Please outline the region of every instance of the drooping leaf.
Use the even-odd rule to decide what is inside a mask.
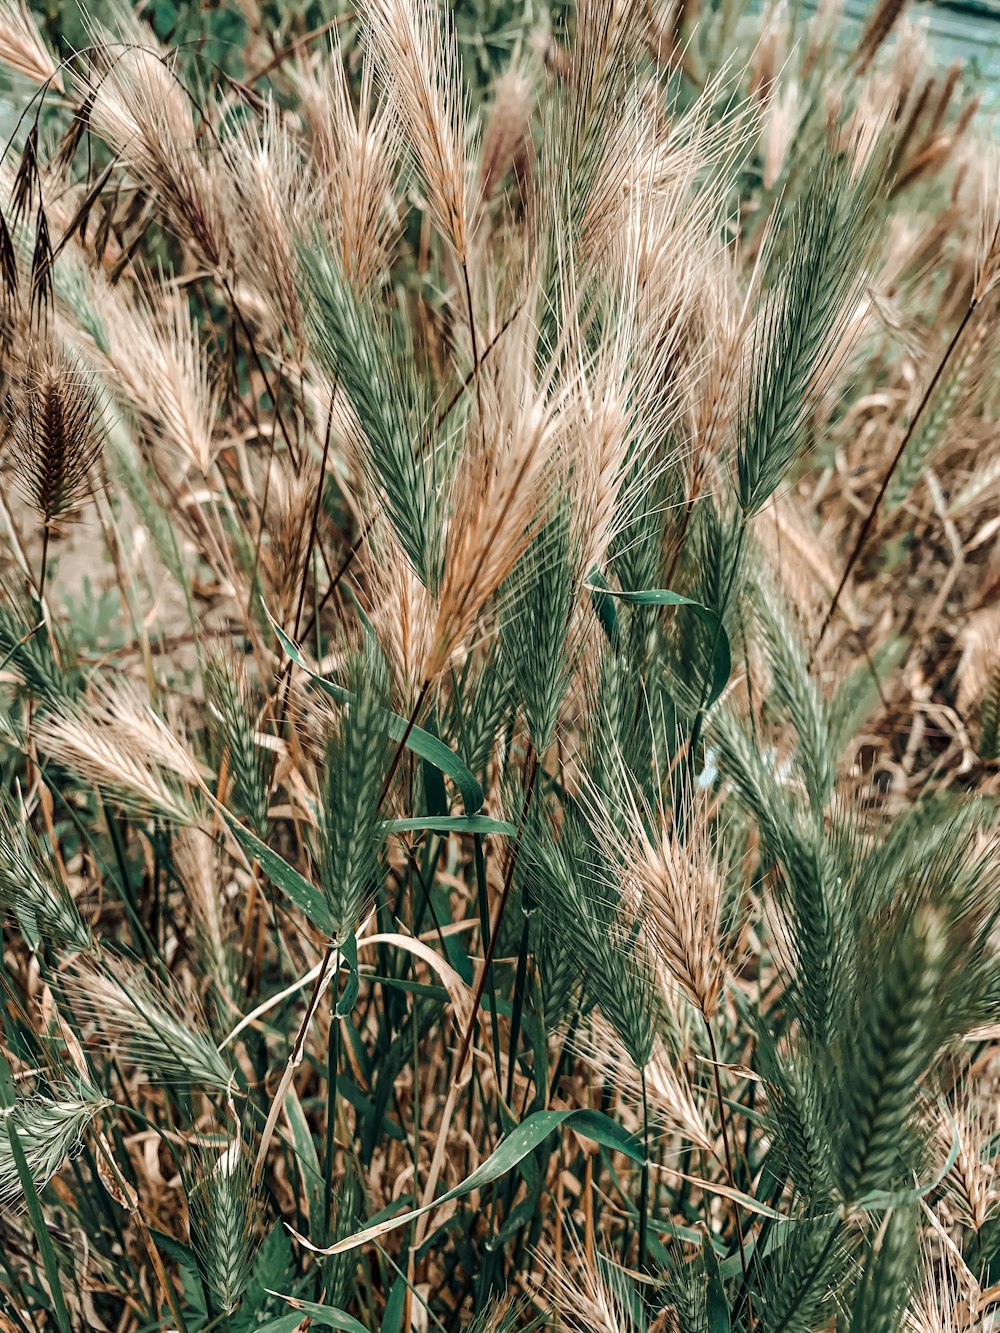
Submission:
[[[430,1203],[370,1226],[326,1248],[317,1246],[290,1228],[296,1237],[306,1248],[321,1254],[337,1254],[356,1247],[405,1225],[437,1207],[452,1201],[503,1177],[533,1152],[548,1135],[564,1125],[574,1128],[584,1137],[623,1153],[636,1162],[644,1160],[642,1144],[603,1113],[586,1110],[539,1111],[530,1115],[508,1134],[490,1156],[460,1184]]]
[[[706,706],[711,707],[720,697],[728,682],[731,670],[731,651],[728,636],[718,615],[700,603],[668,589],[650,589],[633,591],[612,589],[598,570],[592,570],[589,576],[589,583],[595,610],[612,645],[618,641],[619,630],[617,613],[612,598],[627,604],[646,606],[674,606],[688,608],[708,629],[713,637],[711,687]]]
[[[324,897],[317,889],[277,853],[270,848],[223,809],[222,815],[234,836],[250,857],[256,860],[279,889],[300,908],[316,927],[328,935],[332,929],[332,919]]]
[[[297,1328],[307,1314],[315,1326],[339,1330],[343,1333],[368,1333],[368,1329],[355,1318],[341,1309],[284,1295],[278,1291],[271,1294],[289,1303],[298,1313],[295,1317],[299,1323],[286,1324],[282,1322],[283,1317],[264,1325],[260,1333],[284,1333],[284,1330]]]

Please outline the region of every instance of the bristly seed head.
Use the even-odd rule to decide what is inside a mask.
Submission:
[[[21,386],[11,406],[12,419],[11,454],[17,484],[27,502],[32,505],[47,525],[79,509],[90,489],[90,472],[100,455],[105,437],[104,405],[93,380],[68,351],[52,344],[34,346],[26,360]]]

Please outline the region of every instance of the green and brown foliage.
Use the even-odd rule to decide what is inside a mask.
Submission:
[[[0,1324],[11,1330],[610,1330],[614,1333],[891,1333],[989,1329],[1000,1290],[996,1167],[1000,958],[996,759],[1000,753],[1000,454],[996,442],[1000,173],[960,69],[938,71],[900,5],[886,0],[852,44],[832,13],[599,0],[548,9],[371,0],[357,12],[261,5],[35,16],[18,0],[0,0],[0,54],[18,119],[0,169],[2,440],[0,502]]]

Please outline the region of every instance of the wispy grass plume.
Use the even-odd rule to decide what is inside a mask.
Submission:
[[[82,1136],[94,1119],[111,1102],[89,1089],[86,1097],[78,1091],[67,1087],[53,1090],[52,1094],[42,1093],[18,1097],[4,1113],[11,1118],[36,1191],[41,1191],[79,1146]],[[0,1201],[5,1208],[18,1206],[23,1187],[6,1127],[0,1135]]]

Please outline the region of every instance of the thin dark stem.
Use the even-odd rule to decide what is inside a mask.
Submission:
[[[39,613],[44,624],[46,618],[45,613],[44,596],[51,528],[47,519],[43,525],[42,547],[39,572],[37,582]],[[32,727],[35,700],[33,692],[27,703],[26,744],[27,774],[29,785],[31,785],[33,765]],[[54,643],[54,634],[50,634],[50,637]]]
[[[222,285],[229,299],[231,307],[243,333],[255,365],[263,381],[266,392],[272,401],[275,426],[282,434],[296,473],[299,471],[299,461],[286,426],[280,402],[281,375],[279,370],[277,389],[272,389],[269,377],[259,353],[252,333],[232,290],[228,278],[222,277]]]
[[[339,952],[337,943],[331,942],[327,947],[321,962],[305,1013],[294,1040],[287,1064],[263,1129],[252,1175],[254,1185],[258,1184],[261,1178],[268,1148],[286,1095],[296,1068],[300,1062],[307,1034],[318,1005],[335,950]]]
[[[477,398],[480,394],[479,378],[480,362],[477,334],[475,324],[471,286],[467,264],[463,262],[462,269],[473,358],[473,376],[476,382]]]
[[[387,796],[404,751],[430,687],[430,682],[429,678],[422,683],[416,702],[409,718],[386,777],[379,799],[377,808],[381,808]]]
[[[473,373],[475,384],[478,421],[480,435],[485,431],[483,408],[481,378],[481,365],[475,321],[472,293],[467,263],[463,261],[462,268],[473,359]]]
[[[729,1184],[732,1189],[736,1189],[734,1165],[729,1141],[728,1122],[721,1082],[718,1053],[715,1038],[710,1024],[706,1017],[705,1022],[713,1068],[714,1084],[718,1106],[726,1169]],[[743,1278],[746,1287],[749,1322],[752,1328],[753,1322],[753,1313],[748,1282],[748,1268],[738,1203],[733,1202],[734,1221]]]
[[[875,527],[879,512],[890,483],[914,434],[916,428],[957,346],[977,307],[977,303],[974,299],[970,304],[951,339],[929,382],[880,485],[878,492],[865,518],[845,566],[836,590],[810,654],[809,663],[810,667],[833,619],[848,581]]]
[[[285,424],[280,402],[280,370],[277,389],[273,389],[259,353],[252,333],[237,302],[227,278],[223,277],[222,285],[230,302],[234,314],[246,338],[251,355],[273,405],[274,413],[274,428],[271,433],[268,469],[255,549],[254,562],[250,580],[251,599],[256,581],[265,520],[265,510],[274,452],[274,429],[281,430],[295,473],[299,473],[300,463]],[[323,543],[319,542],[319,550],[329,576],[333,577]]]
[[[730,600],[741,560],[747,525],[747,517],[745,513],[741,518],[733,559],[718,612],[718,623],[712,642],[709,660],[708,673],[703,683],[699,704],[692,728],[689,750],[692,766],[697,760],[697,749],[703,726],[711,683],[712,666],[719,640],[723,631],[723,619]]]
[[[448,954],[441,922],[432,900],[430,886],[436,873],[437,862],[446,843],[446,839],[431,837],[425,849],[425,874],[415,856],[412,846],[404,845],[403,850],[409,867],[415,876],[422,894],[414,912],[412,933],[418,936],[421,932],[425,912],[430,911],[432,925],[443,953]],[[398,917],[403,895],[411,879],[399,875],[399,893],[393,915]]]
[[[643,1118],[643,1160],[640,1185],[639,1204],[638,1267],[641,1272],[648,1272],[648,1224],[650,1173],[650,1134],[649,1111],[646,1082],[645,1065],[640,1071]]]
[[[335,1125],[337,1110],[339,1059],[340,1019],[337,1013],[339,982],[339,957],[335,962],[336,979],[333,986],[331,1024],[328,1043],[327,1080],[327,1119],[325,1168],[324,1217],[326,1226],[330,1228],[336,1147]]]
[[[527,978],[529,923],[525,914],[518,953],[510,1032],[508,1069],[505,1095],[508,1105],[512,1102],[517,1062],[517,1056]]]
[[[126,1202],[125,1206],[136,1223],[164,1294],[165,1299],[178,1329],[183,1333],[187,1333],[187,1327],[177,1303],[177,1296],[166,1272],[156,1244],[141,1213],[128,1184],[123,1177],[117,1164],[102,1139],[102,1135],[96,1135],[95,1142],[98,1150],[104,1161],[111,1179],[115,1181]]]
[[[496,920],[486,952],[482,969],[474,996],[469,1020],[466,1027],[455,1067],[455,1079],[461,1078],[477,1021],[478,1012],[492,966],[495,950],[513,879],[514,870],[521,844],[529,805],[533,795],[539,768],[538,755],[532,749],[531,767],[514,844],[505,869],[505,876]]]
[[[335,393],[335,389],[331,394],[326,426],[320,473],[316,489],[316,494],[311,515],[310,528],[302,574],[292,636],[293,640],[297,641],[301,622],[317,530],[327,467],[332,428],[332,417]],[[281,713],[278,722],[279,729],[286,715],[292,675],[290,670],[286,678]]]
[[[245,84],[251,86],[260,79],[270,74],[288,59],[326,34],[356,18],[357,10],[351,10],[330,20],[298,37],[282,50],[276,53],[273,58],[246,78]]]
[[[303,640],[307,640],[317,625],[319,617],[353,562],[370,529],[366,527],[351,546],[347,554],[335,573],[331,582],[320,598],[303,631]],[[285,663],[278,678],[279,686],[283,677],[290,674],[294,664],[289,658]]]
[[[316,539],[319,514],[321,506],[332,432],[332,418],[336,389],[331,394],[326,424],[320,472],[310,523],[310,529],[294,625],[293,638],[297,638],[303,610],[308,579],[308,572]]]
[[[520,312],[522,307],[518,305],[484,349],[481,357],[477,358],[474,368],[470,373],[466,375],[445,406],[438,415],[435,421],[435,428],[438,429],[448,417],[465,391],[476,378],[479,369],[507,331]]]
[[[779,1324],[775,1326],[773,1333],[781,1333],[788,1328],[804,1297],[811,1289],[829,1256],[840,1232],[840,1225],[836,1224],[833,1228],[814,1264],[806,1281],[800,1285],[799,1289],[792,1303]]]
[[[475,834],[474,839],[475,866],[477,885],[477,902],[480,920],[481,937],[484,949],[488,951],[491,943],[485,850],[482,834]],[[497,1010],[495,986],[491,973],[488,979],[491,1024],[494,1048],[494,1059],[497,1088],[501,1086],[499,1019]]]

